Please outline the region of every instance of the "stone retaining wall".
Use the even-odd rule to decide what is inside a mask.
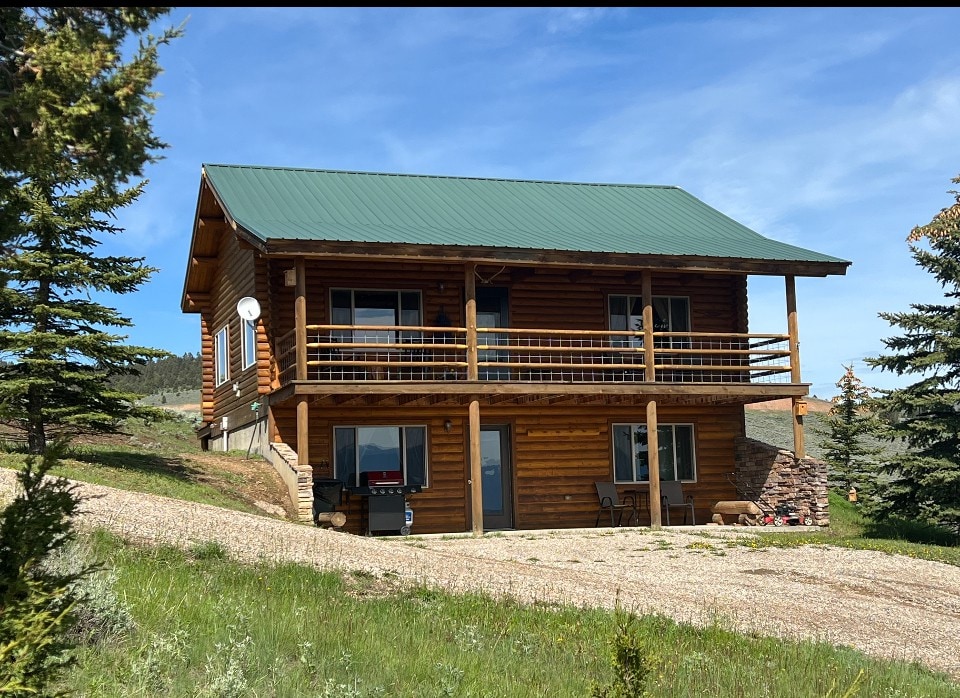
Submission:
[[[756,499],[765,513],[782,503],[792,504],[801,516],[811,516],[816,526],[829,526],[829,511],[827,481],[828,472],[827,463],[810,457],[797,459],[793,452],[741,436],[735,442],[738,484],[742,489],[737,495],[749,499]]]
[[[271,462],[287,486],[291,499],[295,506],[298,514],[298,519],[303,522],[312,522],[313,493],[312,489],[313,481],[313,468],[309,465],[300,465],[296,454],[291,447],[283,443],[271,443]]]

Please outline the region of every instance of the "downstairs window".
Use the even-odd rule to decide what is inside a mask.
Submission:
[[[402,471],[405,485],[427,485],[426,441],[426,426],[351,426],[334,428],[334,467],[335,477],[349,487],[357,486],[361,481],[360,474],[365,472],[384,471]]]
[[[660,479],[664,481],[696,481],[694,434],[693,424],[660,424],[657,429]],[[620,483],[649,482],[649,455],[647,426],[643,424],[614,424],[612,429],[613,437],[615,481]]]

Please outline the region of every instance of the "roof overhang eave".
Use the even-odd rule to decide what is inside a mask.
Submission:
[[[517,265],[544,265],[581,268],[588,267],[626,269],[670,269],[681,271],[721,273],[741,273],[753,275],[825,277],[831,275],[845,275],[850,261],[783,260],[682,255],[593,252],[541,249],[399,243],[378,243],[281,239],[273,238],[264,240],[238,227],[237,232],[265,254],[278,257],[300,256],[350,259],[452,262]]]

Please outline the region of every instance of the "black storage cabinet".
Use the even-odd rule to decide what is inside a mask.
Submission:
[[[313,505],[312,509],[314,522],[318,527],[320,524],[318,517],[320,513],[329,512],[334,512],[341,503],[342,493],[345,484],[339,480],[318,478],[313,481],[312,489],[313,493]]]

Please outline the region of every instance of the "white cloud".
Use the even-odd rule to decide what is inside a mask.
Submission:
[[[615,13],[622,14],[624,8],[590,7],[561,7],[547,9],[546,31],[551,34],[562,33],[575,33]]]

